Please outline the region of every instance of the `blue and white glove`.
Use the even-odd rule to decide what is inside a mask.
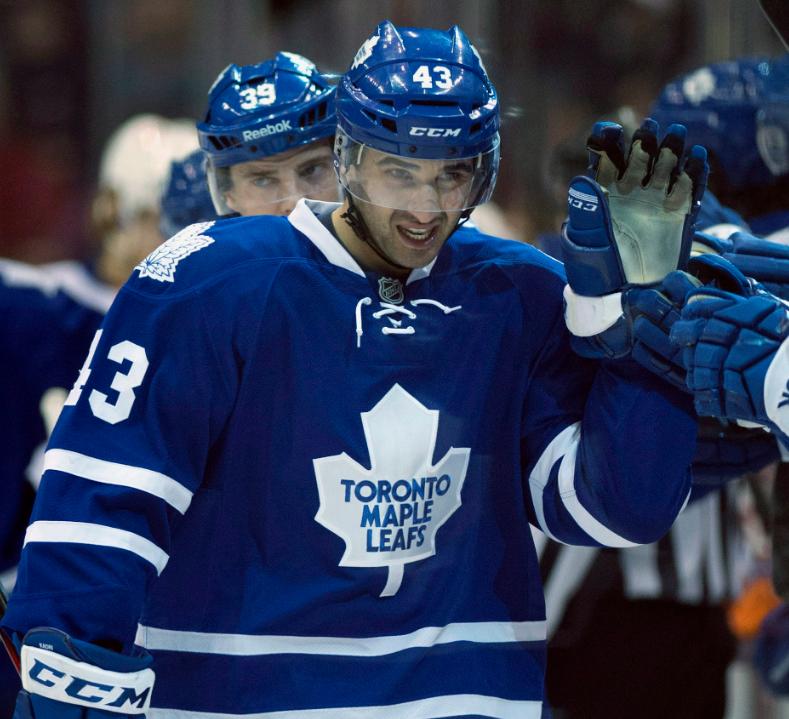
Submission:
[[[683,348],[683,361],[687,369],[687,386],[694,394],[698,415],[745,421],[772,427],[785,435],[789,429],[789,342],[789,313],[784,302],[764,291],[721,258],[714,257],[721,268],[728,264],[729,277],[740,287],[717,282],[691,291],[687,297],[681,320],[673,324],[670,337],[672,344]],[[690,261],[692,266],[702,260],[710,262],[706,255]]]
[[[574,350],[584,356],[615,359],[631,354],[644,365],[684,388],[684,369],[675,362],[676,349],[670,347],[667,335],[673,321],[679,317],[679,304],[690,288],[675,279],[671,287],[662,284],[668,273],[685,267],[690,251],[694,227],[706,183],[707,169],[705,149],[695,146],[684,168],[680,165],[684,147],[685,127],[672,125],[659,146],[657,139],[658,124],[648,119],[634,135],[626,162],[621,127],[612,123],[597,123],[588,142],[591,163],[587,177],[575,177],[569,188],[569,214],[562,231],[562,252],[569,285],[565,288],[566,318]]]
[[[709,235],[705,232],[697,232],[693,240],[693,253],[712,253],[720,255],[736,266],[743,274],[756,280],[769,292],[782,299],[789,300],[789,246],[759,238],[740,230],[725,239]]]
[[[110,717],[143,717],[148,709],[155,676],[149,666],[152,660],[151,656],[129,657],[73,638],[61,631],[51,628],[36,628],[28,632],[22,641],[16,641],[20,646],[22,689],[18,696],[14,719],[106,719]]]

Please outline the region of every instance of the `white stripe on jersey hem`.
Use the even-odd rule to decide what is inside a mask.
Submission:
[[[481,715],[495,719],[540,719],[542,712],[542,701],[519,701],[474,694],[462,694],[427,698],[393,705],[292,710],[244,714],[214,713],[150,707],[146,714],[151,719],[241,719],[328,719],[438,719],[442,717],[464,715]]]
[[[161,498],[182,514],[187,510],[194,494],[175,480],[163,474],[147,469],[98,459],[72,451],[60,449],[52,449],[45,452],[43,471],[56,470],[101,483],[133,488]]]
[[[571,516],[583,531],[603,546],[623,548],[634,547],[639,545],[620,536],[604,525],[591,514],[581,503],[576,493],[574,485],[576,460],[579,444],[575,443],[565,455],[560,466],[558,478],[558,487],[561,500]]]
[[[577,422],[567,427],[552,440],[544,451],[534,468],[529,478],[529,484],[532,501],[541,530],[549,537],[555,541],[565,544],[555,537],[548,529],[544,514],[543,499],[544,489],[550,477],[551,470],[557,461],[564,456],[575,446],[577,453],[577,447],[580,440],[581,423]]]
[[[71,543],[111,547],[126,550],[138,555],[155,566],[157,570],[157,574],[161,574],[169,559],[169,555],[147,539],[128,531],[97,524],[65,521],[36,521],[27,528],[24,544],[32,542]]]
[[[351,254],[344,247],[319,220],[308,205],[306,200],[302,198],[298,202],[288,217],[288,221],[298,230],[307,236],[310,241],[317,247],[331,264],[343,268],[363,277],[366,275]],[[326,209],[339,207],[339,204],[331,203],[317,203],[316,209]]]
[[[440,627],[425,627],[409,634],[373,637],[312,637],[277,635],[223,634],[169,630],[138,625],[135,644],[152,651],[173,651],[240,656],[260,656],[278,654],[299,654],[368,657],[387,655],[414,648],[422,648],[462,641],[490,644],[497,643],[544,641],[546,637],[546,621],[490,622],[455,623]]]

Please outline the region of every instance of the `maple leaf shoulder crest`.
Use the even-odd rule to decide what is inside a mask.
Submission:
[[[134,268],[139,272],[139,278],[147,277],[164,282],[174,282],[176,268],[179,262],[189,255],[213,243],[215,239],[203,234],[216,223],[212,221],[210,222],[196,223],[185,228],[161,245]]]

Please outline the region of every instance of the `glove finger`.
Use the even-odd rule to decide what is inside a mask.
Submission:
[[[621,180],[616,184],[620,194],[627,195],[635,188],[644,184],[651,170],[658,150],[656,133],[658,125],[653,121],[647,118],[638,130],[634,133],[625,173]]]
[[[693,189],[693,200],[694,204],[700,204],[707,184],[707,179],[709,172],[709,166],[707,162],[707,153],[705,148],[696,144],[692,149],[683,169],[683,173],[692,181]]]
[[[717,312],[729,308],[736,304],[736,296],[730,294],[713,288],[703,287],[690,291],[686,298],[686,303],[681,312],[683,320],[693,320],[699,318],[709,319]]]
[[[748,279],[733,263],[726,259],[712,254],[705,254],[689,259],[688,264],[688,272],[700,280],[702,284],[723,290],[743,297],[752,294],[751,285]]]
[[[677,304],[684,305],[687,295],[693,290],[701,286],[701,282],[696,278],[682,271],[674,271],[666,276],[662,283],[662,292],[668,299]]]
[[[640,342],[636,342],[632,351],[632,357],[640,364],[674,386],[686,392],[690,392],[686,382],[686,373],[684,368],[667,361],[667,360]]]
[[[651,181],[650,186],[658,190],[666,190],[671,180],[678,176],[680,160],[684,149],[684,138],[687,130],[681,125],[673,124],[669,128],[660,146]]]
[[[673,323],[680,319],[680,307],[661,292],[656,289],[638,289],[630,292],[634,295],[636,309],[639,311],[633,314],[637,316],[645,316],[652,323],[662,329],[667,333]]]
[[[676,182],[668,194],[662,205],[664,212],[673,212],[681,210],[689,212],[692,199],[693,185],[692,179],[684,172],[679,175]]]
[[[670,336],[668,332],[657,326],[645,317],[639,317],[634,323],[632,331],[633,337],[662,357],[674,364],[682,364],[682,348],[673,344],[670,340]]]
[[[621,126],[615,123],[607,122],[600,122],[595,124],[592,135],[587,140],[590,162],[588,176],[604,186],[612,185],[626,169],[624,153],[623,131]]]
[[[690,347],[696,344],[701,336],[706,326],[706,320],[701,318],[691,320],[683,319],[674,323],[670,331],[670,339],[671,343],[680,347]],[[688,357],[684,355],[683,364],[689,367]]]
[[[659,153],[650,182],[650,187],[662,191],[667,189],[672,173],[678,162],[678,159],[671,149],[667,148],[662,148]]]

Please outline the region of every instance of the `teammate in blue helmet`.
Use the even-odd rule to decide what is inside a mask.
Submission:
[[[457,27],[445,34],[407,29],[398,31],[390,24],[382,24],[356,55],[348,73],[341,79],[337,93],[337,134],[334,159],[347,202],[335,214],[335,225],[342,241],[372,267],[397,275],[428,263],[475,206],[485,203],[493,193],[499,166],[499,103],[477,52]]]
[[[688,141],[707,148],[710,167],[709,189],[724,206],[734,209],[747,219],[754,233],[765,235],[789,225],[789,90],[789,56],[780,59],[752,58],[718,63],[702,67],[667,84],[649,113],[660,124],[678,123],[686,126]]]
[[[219,219],[208,187],[206,175],[206,153],[202,150],[196,150],[185,159],[172,161],[168,182],[161,200],[161,210],[159,226],[162,237],[170,238],[191,224]]]
[[[337,178],[332,169],[332,142],[336,126],[334,89],[310,60],[295,54],[280,51],[272,61],[241,67],[231,63],[218,77],[209,91],[209,106],[204,121],[197,124],[201,148],[207,153],[207,178],[216,212],[221,216],[237,213],[245,216],[262,214],[287,215],[301,197],[330,201],[338,200]]]

